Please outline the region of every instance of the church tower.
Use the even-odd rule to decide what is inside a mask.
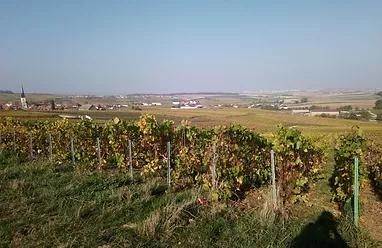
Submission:
[[[20,97],[21,104],[21,108],[24,110],[27,110],[28,108],[26,99],[23,87],[22,85],[21,99]]]

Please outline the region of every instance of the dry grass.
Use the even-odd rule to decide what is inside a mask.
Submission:
[[[150,238],[159,238],[163,237],[168,239],[176,229],[186,224],[186,219],[193,217],[188,211],[189,208],[196,204],[196,199],[191,198],[183,202],[177,203],[174,201],[169,202],[167,205],[151,213],[150,216],[141,222],[137,223],[136,228],[137,232],[141,235]]]

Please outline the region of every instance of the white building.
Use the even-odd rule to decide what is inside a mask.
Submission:
[[[294,114],[306,114],[310,113],[309,109],[293,109],[292,112]]]
[[[333,110],[333,111],[328,110],[326,111],[322,110],[324,111],[311,111],[310,114],[312,116],[319,116],[323,115],[334,116],[339,116],[340,112],[338,111]]]

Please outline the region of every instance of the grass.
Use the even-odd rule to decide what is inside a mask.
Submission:
[[[336,213],[329,209],[322,207],[320,201],[327,201],[318,195],[330,194],[324,186],[327,180],[322,180],[315,188],[316,195],[310,197],[315,204],[310,208],[303,204],[293,206],[290,210],[291,214],[287,220],[280,219],[269,207],[269,188],[263,188],[249,193],[242,202],[232,203],[209,203],[204,206],[197,205],[197,198],[208,193],[197,188],[175,192],[167,188],[162,179],[156,178],[147,181],[137,175],[132,179],[126,174],[113,170],[92,172],[81,170],[68,164],[53,164],[44,160],[25,163],[21,163],[12,156],[0,155],[0,247],[168,247],[352,247],[373,247],[377,245],[365,232],[357,232],[350,220],[345,217],[338,218]]]

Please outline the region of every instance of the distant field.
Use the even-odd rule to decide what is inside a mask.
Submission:
[[[227,109],[202,109],[188,110],[150,107],[139,111],[130,110],[118,111],[73,111],[35,112],[13,111],[0,112],[0,117],[12,116],[19,119],[50,119],[59,118],[58,115],[63,113],[77,115],[88,115],[98,122],[102,122],[117,117],[124,120],[131,120],[139,118],[140,115],[146,113],[155,115],[159,120],[166,119],[170,119],[178,123],[182,120],[189,120],[191,124],[200,127],[211,127],[219,125],[228,125],[232,123],[236,123],[256,130],[262,133],[269,133],[275,130],[278,124],[282,124],[286,126],[296,126],[305,133],[311,135],[337,134],[349,130],[354,126],[359,126],[366,134],[382,138],[382,123],[362,121],[329,118],[294,115],[288,112],[284,112],[253,109],[235,109],[231,108]]]
[[[327,106],[331,108],[337,108],[341,106],[350,105],[354,107],[365,108],[372,108],[375,106],[375,102],[379,97],[373,93],[369,92],[355,92],[351,93],[337,93],[317,94],[309,95],[308,98],[310,103],[314,105]]]

